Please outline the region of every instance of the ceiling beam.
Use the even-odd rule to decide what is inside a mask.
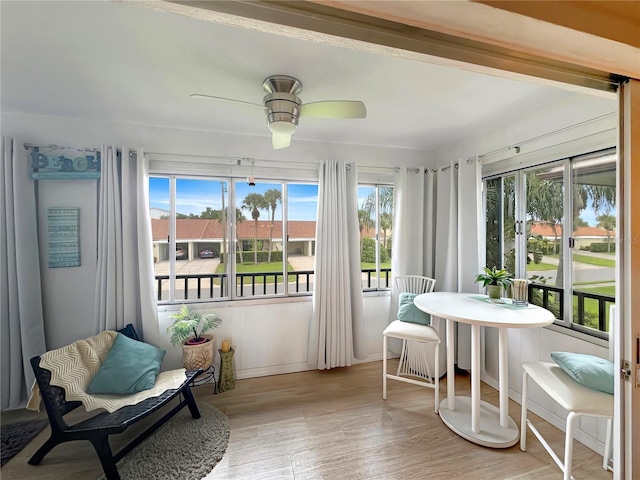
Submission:
[[[410,58],[427,57],[438,63],[468,69],[465,65],[474,65],[491,70],[502,71],[605,91],[615,91],[620,79],[609,72],[519,51],[505,46],[495,45],[399,22],[308,1],[192,1],[169,0],[163,3],[164,9],[201,19],[226,23],[234,23],[232,17],[239,19],[237,24],[250,28],[263,28],[245,19],[271,24],[271,32],[319,41],[319,36],[343,39],[341,46],[354,47],[353,43],[357,41],[359,49],[367,49],[366,45],[374,45],[381,51]],[[361,5],[402,4],[415,2],[330,2],[334,4],[352,3]],[[309,32],[315,32],[315,38],[310,38]],[[493,9],[479,4],[483,8]]]

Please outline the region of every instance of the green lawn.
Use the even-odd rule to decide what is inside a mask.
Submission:
[[[538,264],[532,263],[527,264],[526,268],[527,272],[534,271],[553,270],[557,270],[558,266],[553,264],[543,263],[542,262]]]
[[[612,268],[615,267],[615,260],[612,260],[604,258],[588,256],[587,255],[573,254],[573,261],[583,263],[589,264],[597,266],[608,267]]]
[[[575,288],[575,290],[602,295],[610,296],[615,297],[615,285],[609,286],[603,286],[587,288]]]
[[[361,268],[362,270],[369,269],[373,269],[377,268],[375,263],[361,262]],[[391,263],[389,262],[385,262],[387,263],[381,263],[380,266],[381,269],[386,269],[384,268],[390,269],[391,267]]]
[[[246,263],[242,264],[238,263],[236,265],[236,273],[253,273],[276,272],[280,273],[279,277],[279,281],[282,281],[282,262],[273,262],[269,263],[268,262],[255,264],[251,263]],[[216,269],[216,273],[225,273],[225,266],[221,262]],[[256,277],[255,280],[256,284],[262,284],[264,280],[264,277]],[[272,275],[266,277],[266,282],[274,282],[276,277]],[[286,269],[290,272],[295,270],[293,268],[289,263]],[[295,275],[289,275],[288,281],[295,281]],[[252,280],[246,279],[245,284]]]
[[[574,253],[572,257],[573,257],[573,261],[583,263],[589,264],[597,266],[608,267],[615,268],[615,260],[611,260],[606,258],[595,257],[593,256]],[[558,259],[560,257],[557,254],[553,255],[545,255],[550,258],[554,258]],[[610,254],[615,256],[615,253]],[[607,252],[601,252],[606,253]]]

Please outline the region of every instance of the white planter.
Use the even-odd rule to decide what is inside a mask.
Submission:
[[[187,370],[200,369],[205,370],[209,368],[213,362],[216,343],[216,336],[203,334],[202,337],[210,340],[204,344],[192,345],[182,344],[183,358],[183,365]]]

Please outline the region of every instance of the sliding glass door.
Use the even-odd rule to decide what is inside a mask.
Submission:
[[[571,271],[573,298],[572,306],[573,314],[572,319],[574,327],[583,331],[608,331],[609,323],[609,306],[614,302],[616,294],[615,276],[616,256],[616,157],[613,151],[608,153],[583,157],[572,162],[571,177],[573,192],[573,215],[574,225],[571,246]]]
[[[529,279],[532,284],[544,287],[532,288],[530,292],[531,301],[552,311],[560,321],[567,313],[564,305],[565,265],[566,251],[564,247],[566,210],[564,173],[566,166],[566,160],[521,172],[525,189],[526,207],[524,218],[519,221],[526,226],[521,239],[525,246],[526,255],[523,267],[518,273],[525,272],[518,277]]]
[[[516,278],[526,278],[530,281],[529,293],[530,301],[554,312],[558,324],[596,336],[607,338],[609,305],[615,301],[615,197],[616,157],[614,149],[571,158],[485,179],[486,243],[486,265],[507,268]]]

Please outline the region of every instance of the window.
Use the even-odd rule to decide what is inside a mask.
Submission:
[[[358,200],[359,208],[358,213],[360,237],[360,246],[362,273],[362,287],[364,291],[371,290],[389,289],[391,285],[391,265],[393,198],[393,186],[372,186],[360,185],[358,189]]]
[[[485,180],[486,223],[486,257],[488,266],[505,267],[517,277],[530,279],[529,300],[554,312],[557,324],[599,337],[607,338],[609,305],[615,302],[615,252],[616,160],[615,149],[570,158],[491,178]]]
[[[251,187],[244,180],[169,176],[165,177],[150,177],[149,183],[155,272],[155,295],[159,302],[175,302],[205,300],[228,300],[261,296],[303,295],[312,293],[315,246],[315,221],[318,191],[317,184],[263,182],[258,180]]]
[[[251,187],[244,179],[178,176],[151,176],[149,182],[153,240],[156,299],[162,303],[243,299],[261,297],[309,295],[313,292],[318,185],[314,183],[262,181],[258,178]],[[391,261],[393,188],[385,185],[364,185],[359,187],[359,221],[362,268],[362,287],[364,291],[389,289],[391,280]]]

